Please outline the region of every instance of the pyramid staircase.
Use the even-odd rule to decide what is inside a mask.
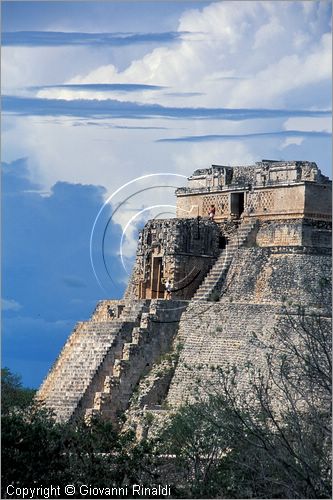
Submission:
[[[206,301],[210,299],[213,293],[220,291],[232,261],[239,249],[247,242],[250,235],[257,227],[257,220],[243,221],[237,230],[237,234],[233,236],[226,246],[197,290],[192,299],[195,301]]]
[[[95,415],[99,415],[116,423],[118,418],[126,409],[133,394],[133,389],[140,379],[151,367],[161,355],[169,350],[173,339],[178,329],[178,321],[189,303],[185,301],[167,301],[155,299],[151,301],[148,312],[142,314],[140,325],[133,328],[131,337],[123,346],[121,355],[111,363],[106,363],[100,368],[102,384],[100,390],[94,392],[94,396],[86,406],[85,417],[87,421]]]
[[[37,394],[37,399],[43,401],[46,407],[52,409],[59,421],[69,420],[74,414],[90,386],[93,379],[106,357],[114,360],[121,357],[124,344],[132,339],[132,329],[139,326],[143,312],[148,307],[149,301],[144,300],[132,302],[124,307],[121,318],[99,322],[92,319],[88,321],[77,324]],[[100,303],[98,307],[107,307],[107,300],[105,304]]]

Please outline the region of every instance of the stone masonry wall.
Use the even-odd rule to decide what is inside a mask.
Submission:
[[[259,230],[257,234],[256,241],[257,245],[261,247],[286,246],[298,246],[302,245],[302,219],[297,220],[287,221],[275,221],[261,222]]]
[[[320,221],[304,219],[290,219],[288,220],[281,220],[261,221],[259,230],[256,237],[256,244],[261,247],[292,246],[306,246],[318,248],[331,248],[331,223],[327,221]]]
[[[265,334],[265,330],[270,332],[276,323],[278,313],[280,308],[269,305],[247,304],[227,304],[198,302],[190,305],[181,320],[177,341],[183,344],[183,348],[167,397],[167,404],[173,407],[192,401],[198,385],[197,379],[202,383],[214,383],[215,379],[214,366],[227,366],[235,364],[239,367],[244,367],[248,357],[258,361],[256,350],[250,341],[253,333]]]
[[[132,393],[139,387],[139,395],[135,412],[141,413],[149,405],[162,415],[168,406],[175,407],[193,399],[195,391],[203,383],[209,386],[216,380],[216,367],[231,366],[244,367],[249,359],[260,365],[264,360],[252,341],[254,335],[268,338],[277,326],[284,306],[298,305],[310,307],[317,311],[330,301],[330,290],[321,286],[331,273],[331,229],[328,199],[332,183],[322,175],[313,162],[275,162],[264,160],[255,165],[230,168],[219,166],[197,171],[190,177],[189,187],[177,190],[177,219],[150,220],[140,233],[135,266],[123,299],[99,301],[89,321],[77,324],[37,394],[56,414],[59,421],[81,416],[88,417],[96,413],[114,421],[127,409]],[[217,278],[219,285],[214,296],[219,302],[209,302],[200,297],[190,302],[182,299],[190,299],[215,261],[221,258],[221,249],[230,249],[228,264],[224,274],[213,269],[207,278],[208,293]],[[255,229],[241,248],[239,238],[243,226],[253,221]],[[172,300],[166,302],[165,280],[173,282]],[[211,203],[216,205],[216,221],[207,220],[207,212]],[[169,361],[161,358],[169,352]]]
[[[316,217],[331,219],[332,213],[332,187],[331,183],[325,183],[324,185],[320,185],[313,183],[307,183],[305,187],[305,210],[307,214],[312,214],[318,216]]]
[[[329,255],[313,249],[295,248],[284,247],[266,248],[253,247],[239,249],[231,265],[225,282],[221,292],[222,294],[220,301],[224,303],[244,303],[281,305],[284,301],[296,304],[319,306],[322,300],[322,291],[321,282],[322,278],[331,274],[331,261]]]
[[[325,279],[331,275],[331,259],[326,250],[297,247],[293,248],[285,247],[266,248],[254,247],[239,249],[229,269],[219,303],[202,302],[191,302],[185,313],[181,316],[180,327],[175,341],[184,345],[166,400],[170,406],[177,406],[188,400],[193,400],[193,393],[198,385],[196,379],[209,385],[214,379],[214,365],[223,366],[234,365],[241,369],[249,358],[255,361],[257,366],[263,361],[262,354],[258,353],[251,341],[253,334],[264,337],[272,334],[279,320],[283,305],[298,305],[310,307],[316,312],[325,304],[331,304],[331,290],[326,286],[322,286]]]
[[[331,250],[332,246],[332,224],[330,221],[310,220],[305,220],[303,224],[302,233],[302,245],[307,246],[318,248],[326,248]]]

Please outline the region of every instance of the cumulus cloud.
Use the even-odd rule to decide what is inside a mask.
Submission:
[[[296,53],[284,56],[277,62],[272,63],[256,74],[255,78],[250,81],[240,82],[238,87],[233,90],[231,94],[230,104],[240,103],[243,105],[253,105],[260,101],[264,107],[273,102],[277,105],[282,106],[285,102],[285,94],[297,88],[300,92],[305,87],[309,85],[318,83],[325,80],[329,83],[331,76],[331,38],[330,34],[324,34],[317,45],[315,45],[309,53],[306,52],[301,55]]]
[[[61,307],[64,315],[70,317],[82,315],[84,310],[81,305],[75,308],[69,305],[69,298],[73,298],[73,294],[88,301],[101,292],[94,278],[90,262],[89,253],[90,236],[94,220],[103,201],[104,189],[98,186],[64,183],[55,183],[48,196],[43,196],[35,189],[37,185],[30,182],[27,176],[27,160],[21,160],[14,163],[4,165],[3,174],[3,199],[6,206],[3,219],[3,270],[5,278],[3,285],[5,297],[15,297],[15,301],[5,301],[6,310],[18,310],[20,304],[47,319],[54,319],[57,310]],[[109,248],[115,248],[120,228],[113,221],[110,227],[111,238]],[[114,283],[120,276],[121,270],[113,269]],[[51,298],[57,301],[56,309]]]
[[[207,153],[206,148],[203,148],[202,145],[197,143],[187,144],[185,148],[181,148],[181,143],[176,143],[172,156],[174,162],[179,169],[188,170],[188,165],[191,165],[191,172],[204,166],[210,166],[210,164],[234,165],[251,164],[259,159],[254,149],[250,144],[239,141],[240,142],[228,141],[224,142],[214,142],[209,145],[209,164],[207,164]]]
[[[190,9],[181,16],[178,27],[179,33],[187,33],[175,47],[157,47],[140,59],[135,60],[123,71],[119,71],[114,64],[103,65],[85,74],[78,75],[70,80],[71,83],[88,83],[125,82],[171,86],[178,91],[192,90],[203,95],[193,97],[193,104],[229,106],[280,106],[285,104],[285,96],[296,88],[300,88],[326,80],[330,81],[331,69],[330,57],[331,53],[329,19],[330,4],[326,2],[316,2],[311,10],[301,2],[217,2],[200,9]],[[168,104],[173,97],[165,95],[162,101],[160,96],[146,95],[144,100]],[[47,95],[55,97],[57,95],[53,92]]]
[[[6,207],[2,217],[3,240],[3,291],[6,298],[2,300],[3,314],[3,349],[6,362],[13,370],[18,368],[24,377],[40,382],[41,375],[56,356],[61,346],[76,321],[88,318],[95,306],[98,299],[104,298],[110,294],[121,296],[124,289],[124,273],[117,262],[113,263],[107,260],[112,272],[113,282],[103,282],[109,285],[108,295],[99,287],[92,270],[89,254],[90,237],[93,223],[103,201],[104,189],[98,186],[66,183],[58,183],[52,187],[48,196],[43,196],[38,190],[39,185],[29,181],[28,159],[23,159],[3,165],[3,202]],[[118,243],[121,232],[118,226],[113,220],[109,228],[108,252],[118,250]],[[96,255],[100,255],[100,247],[95,240],[93,248]],[[35,360],[43,359],[41,370],[35,367]],[[104,271],[98,260],[96,269],[101,273]]]

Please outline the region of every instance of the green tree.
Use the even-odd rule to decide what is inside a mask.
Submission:
[[[65,451],[65,437],[63,425],[56,423],[51,414],[45,409],[35,406],[31,406],[23,410],[13,412],[2,416],[2,478],[3,498],[5,498],[6,487],[10,484],[15,484],[21,486],[30,486],[36,484],[62,484],[63,480],[69,478],[68,460]]]
[[[158,452],[159,456],[166,456],[170,459],[165,463],[163,472],[167,474],[168,480],[172,485],[176,497],[193,498],[212,498],[221,493],[221,484],[224,489],[228,488],[226,478],[229,472],[229,461],[230,451],[235,442],[235,428],[232,414],[227,406],[212,407],[210,399],[182,407],[173,417],[163,431],[159,438]],[[160,473],[164,467],[160,466]],[[227,495],[224,491],[223,498]]]
[[[76,485],[85,484],[90,484],[101,487],[120,487],[128,484],[141,483],[142,479],[149,470],[151,447],[148,442],[137,443],[134,433],[130,431],[122,433],[116,432],[111,422],[95,417],[88,424],[83,419],[72,425],[66,425],[65,453],[68,458],[68,468],[71,474],[71,482]]]
[[[78,486],[85,484],[101,487],[118,486],[150,480],[151,460],[151,445],[147,442],[137,443],[132,432],[117,433],[110,422],[106,422],[98,418],[92,419],[89,425],[82,419],[68,423],[60,423],[55,420],[53,413],[32,399],[34,392],[23,388],[20,377],[12,374],[6,369],[2,380],[4,389],[2,396],[6,399],[2,414],[2,498],[6,498],[7,485],[25,486],[30,487],[34,485],[56,485],[73,484]]]
[[[25,408],[31,404],[36,391],[34,389],[24,388],[22,385],[21,377],[18,375],[11,372],[9,368],[5,367],[6,368],[1,369],[1,413],[6,414],[10,411],[14,409],[21,409]]]

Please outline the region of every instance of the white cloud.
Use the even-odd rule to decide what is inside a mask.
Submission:
[[[260,49],[268,43],[269,45],[274,39],[276,43],[279,41],[278,38],[283,36],[285,31],[284,27],[279,23],[278,19],[274,18],[268,23],[261,26],[256,33],[254,42],[253,47],[254,50]]]
[[[297,89],[302,92],[303,87],[323,81],[331,79],[331,35],[325,34],[314,48],[312,52],[304,55],[293,54],[284,56],[276,63],[269,64],[265,69],[257,73],[256,78],[244,83],[242,82],[235,89],[230,100],[231,107],[238,103],[245,106],[255,106],[255,105],[279,107],[285,105],[285,96],[289,91]]]
[[[299,146],[303,143],[304,139],[305,138],[299,137],[289,137],[285,139],[285,141],[281,144],[280,149],[283,149],[290,145],[295,145]]]
[[[82,62],[84,59],[85,71],[95,69],[106,60],[106,56],[100,52],[86,47],[45,47],[24,47],[8,46],[2,48],[2,86],[3,92],[11,93],[11,89],[17,89],[20,87],[61,83],[65,80],[72,78],[79,72],[82,67]]]
[[[287,119],[283,126],[285,130],[291,130],[309,131],[324,132],[332,132],[332,120],[328,117],[318,117],[310,118],[304,117],[301,118],[297,117]]]
[[[208,167],[212,164],[233,165],[250,164],[259,159],[250,145],[241,142],[231,141],[224,141],[219,143],[209,143],[209,149],[207,152],[207,147],[202,144],[186,144],[185,148],[179,148],[179,151],[173,153],[172,158],[176,166],[184,171],[188,170],[191,174],[195,169]]]
[[[17,311],[21,309],[22,307],[23,306],[13,299],[1,299],[1,306],[3,311]]]
[[[186,105],[199,106],[266,106],[277,107],[285,104],[285,97],[288,92],[329,79],[331,74],[331,46],[327,23],[327,8],[326,2],[319,2],[310,9],[301,2],[267,2],[217,2],[200,9],[187,10],[180,18],[178,30],[190,32],[180,43],[170,47],[157,47],[143,57],[132,61],[124,71],[119,71],[114,64],[103,65],[91,71],[81,72],[71,79],[70,83],[141,83],[170,86],[175,91],[181,92],[192,91],[202,92],[204,95],[186,99]],[[83,93],[53,89],[40,92],[42,96],[73,98],[102,98],[101,93]],[[131,94],[131,98],[147,102],[157,102],[167,105],[174,104],[172,95],[152,93]],[[221,75],[246,77],[245,80],[224,80],[213,78]],[[128,96],[121,94],[113,94],[117,99],[126,100]]]

